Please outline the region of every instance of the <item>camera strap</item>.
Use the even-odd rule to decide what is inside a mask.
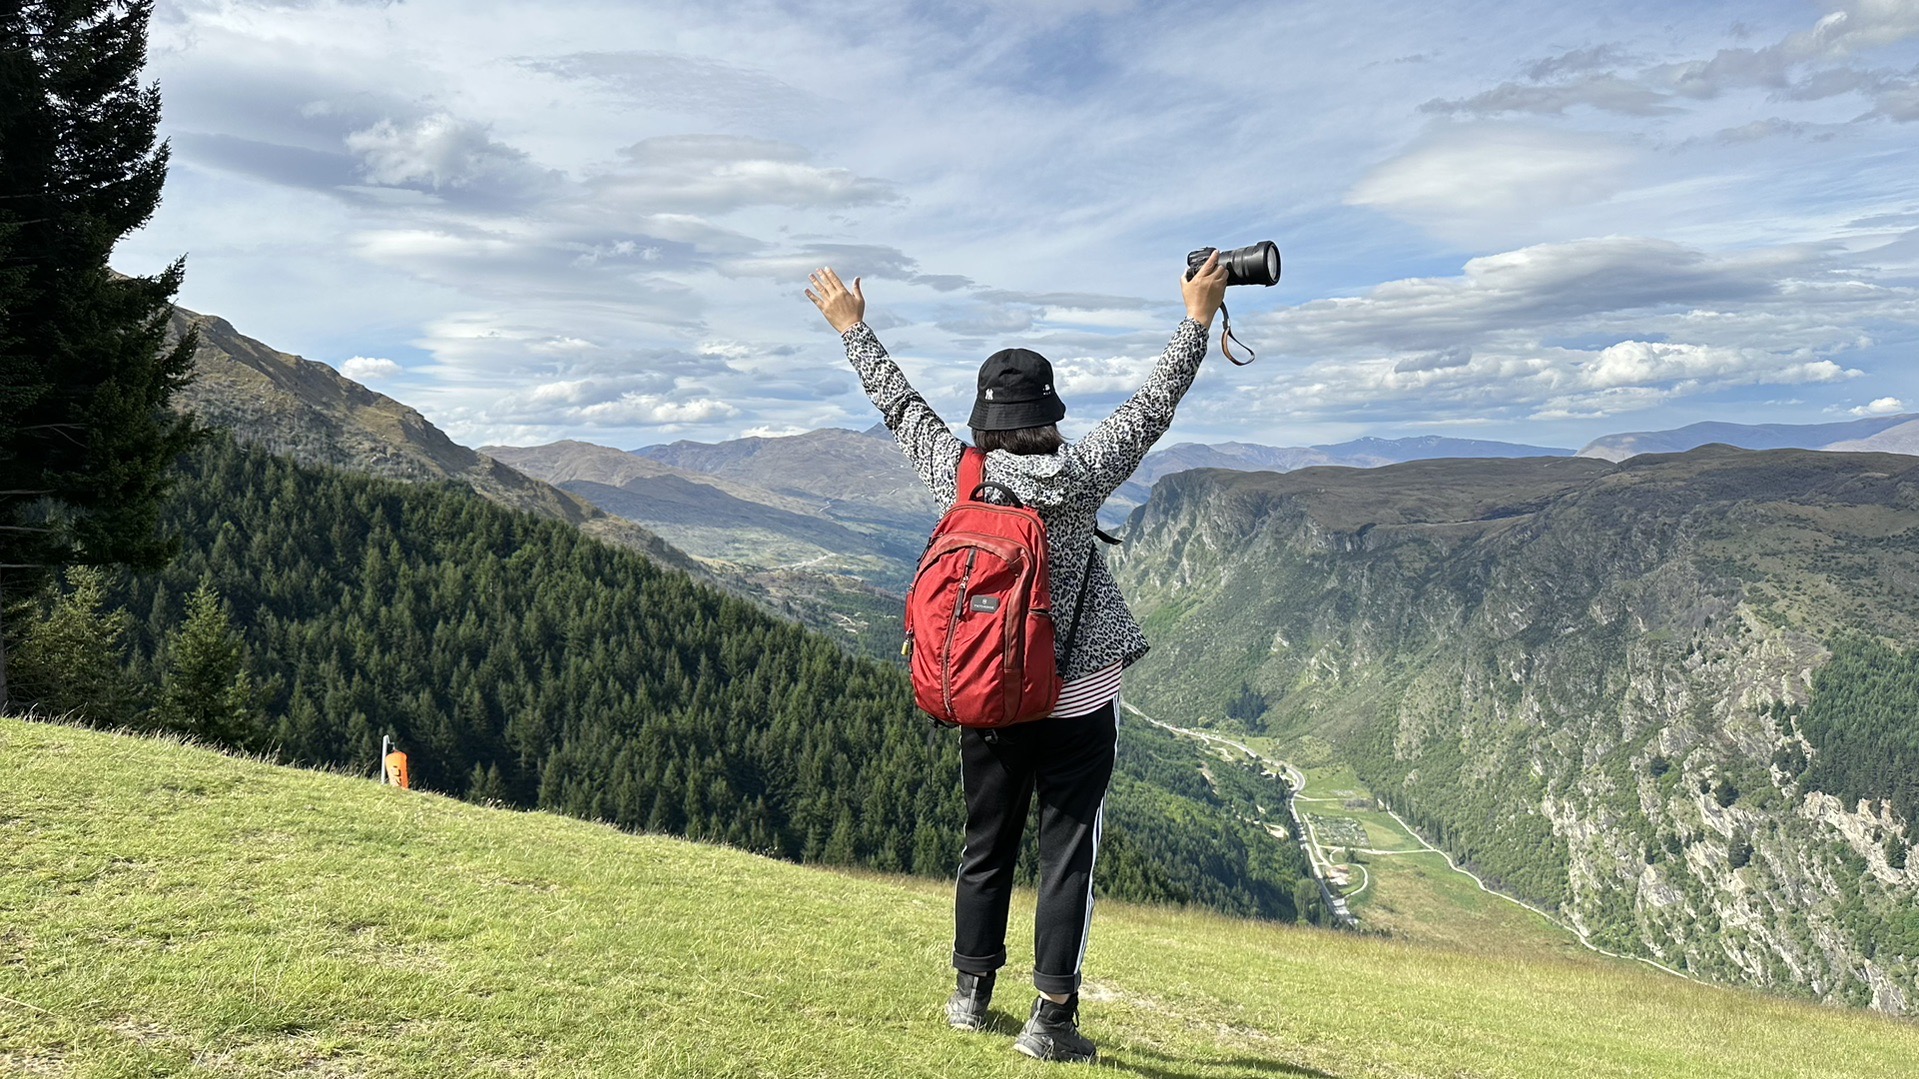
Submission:
[[[1238,339],[1232,330],[1230,316],[1223,301],[1220,306],[1222,325],[1221,347],[1223,355],[1236,366],[1245,366],[1251,364],[1256,358],[1255,351]],[[1242,361],[1233,354],[1231,346],[1236,343],[1247,352],[1247,358]]]

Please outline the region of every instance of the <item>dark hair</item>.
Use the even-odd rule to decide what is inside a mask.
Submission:
[[[972,429],[973,444],[984,452],[1003,450],[1018,455],[1050,455],[1066,445],[1055,424],[1003,430]]]

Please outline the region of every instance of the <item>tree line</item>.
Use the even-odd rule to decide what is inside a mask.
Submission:
[[[1801,778],[1803,787],[1834,794],[1852,806],[1864,798],[1884,799],[1908,824],[1919,821],[1919,648],[1898,650],[1866,635],[1848,634],[1833,641],[1831,659],[1816,670],[1809,702],[1802,708],[1781,711],[1814,750]]]

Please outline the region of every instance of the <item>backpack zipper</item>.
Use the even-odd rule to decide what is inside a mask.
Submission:
[[[945,705],[948,716],[954,715],[952,672],[952,653],[958,624],[965,611],[970,578],[978,551],[977,547],[968,547],[968,555],[952,617],[949,621],[949,627],[942,665],[942,677]]]

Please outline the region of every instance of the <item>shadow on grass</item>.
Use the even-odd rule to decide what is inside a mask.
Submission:
[[[1304,1079],[1339,1079],[1332,1074],[1313,1068],[1280,1060],[1244,1056],[1228,1058],[1206,1057],[1197,1059],[1169,1056],[1151,1049],[1133,1048],[1107,1050],[1102,1047],[1097,1066],[1133,1073],[1146,1079],[1199,1079],[1203,1076],[1240,1076],[1246,1079],[1263,1079],[1267,1077],[1300,1077]],[[991,1008],[981,1033],[1009,1036],[1017,1035],[1025,1023],[1025,1015],[998,1008]]]
[[[1316,1069],[1279,1060],[1248,1057],[1200,1059],[1174,1058],[1151,1050],[1133,1048],[1111,1053],[1101,1052],[1099,1063],[1102,1067],[1128,1071],[1148,1079],[1197,1079],[1202,1075],[1218,1075],[1222,1071],[1252,1077],[1279,1076],[1295,1076],[1310,1079],[1338,1079],[1329,1073]]]

